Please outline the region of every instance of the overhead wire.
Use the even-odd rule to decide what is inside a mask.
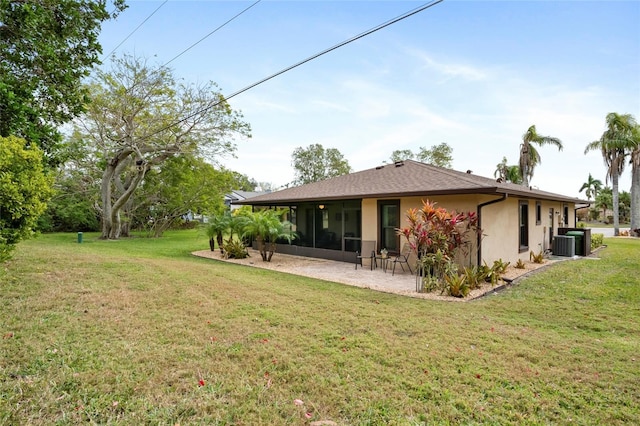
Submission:
[[[387,21],[322,51],[266,77],[227,96],[223,96],[221,100],[184,117],[166,126],[147,135],[143,135],[141,139],[147,139],[186,121],[191,118],[207,111],[234,97],[289,71],[328,53],[394,24],[430,8],[444,1],[445,0],[433,0]]]
[[[203,37],[199,40],[188,47],[164,64],[161,68],[167,65],[175,60],[194,47],[225,26],[237,18],[256,5],[262,1],[258,0],[252,4],[216,28]]]
[[[162,3],[148,16],[128,35],[114,48],[112,49],[110,53],[103,58],[103,60],[108,60],[115,51],[123,44],[143,25],[161,8],[169,1],[167,0],[166,0]]]

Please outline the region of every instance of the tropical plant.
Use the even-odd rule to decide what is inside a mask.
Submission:
[[[595,199],[597,196],[598,192],[602,189],[603,185],[601,181],[592,177],[591,173],[589,173],[588,179],[582,186],[579,191],[580,193],[584,190],[588,200],[591,200],[592,196]]]
[[[537,133],[535,125],[531,125],[523,136],[523,142],[520,146],[520,155],[519,162],[520,174],[523,186],[528,187],[533,176],[535,167],[541,162],[540,156],[535,146],[554,145],[561,151],[563,148],[561,140],[554,137],[541,135]]]
[[[544,263],[544,254],[541,250],[538,254],[535,254],[532,250],[530,253],[530,260],[534,262],[535,263],[540,264]]]
[[[419,258],[420,267],[425,277],[432,278],[441,283],[446,275],[453,273],[457,271],[457,264],[454,263],[450,256],[443,252],[443,251],[439,249],[433,253],[426,253]]]
[[[522,179],[520,175],[520,169],[518,165],[508,165],[506,157],[503,157],[502,162],[497,165],[493,176],[504,182],[510,182],[516,184],[522,184]]]
[[[461,298],[467,296],[470,290],[467,280],[466,275],[460,275],[455,273],[445,275],[444,279],[446,284],[445,289],[448,295]]]
[[[432,277],[441,280],[457,266],[455,261],[457,254],[468,255],[474,242],[472,237],[481,236],[482,232],[478,226],[478,220],[475,212],[462,213],[450,212],[443,208],[436,207],[436,202],[424,201],[421,209],[409,209],[406,214],[409,226],[398,230],[398,234],[405,237],[419,260],[421,269],[428,280]]]
[[[585,154],[593,150],[599,150],[607,167],[607,180],[611,179],[612,185],[612,195],[613,213],[614,235],[619,236],[619,177],[623,171],[625,166],[625,159],[633,150],[634,144],[633,133],[636,126],[635,119],[629,114],[609,113],[606,117],[606,129],[599,140],[589,143],[585,149]]]
[[[622,222],[627,223],[630,217],[631,203],[631,196],[629,192],[625,191],[621,191],[619,194],[619,217]]]
[[[462,273],[466,278],[466,282],[470,290],[473,290],[481,287],[481,285],[485,282],[486,274],[484,268],[476,265],[468,266],[463,268]]]
[[[223,243],[222,248],[225,258],[243,259],[249,256],[248,250],[244,243],[240,240],[229,239],[229,240]]]
[[[609,187],[604,187],[598,194],[595,200],[595,204],[594,209],[601,209],[602,215],[602,220],[606,222],[607,216],[606,211],[613,208],[612,195],[612,189]],[[598,216],[600,213],[598,211]]]
[[[206,224],[205,231],[208,238],[211,251],[215,251],[215,243],[217,242],[221,255],[223,252],[223,235],[229,230],[231,221],[231,215],[227,212],[209,217],[208,223]]]
[[[507,269],[510,264],[510,262],[505,262],[501,259],[499,259],[494,261],[492,268],[494,270],[500,275],[505,273]]]
[[[255,238],[258,244],[258,249],[263,261],[270,262],[272,257],[276,250],[276,241],[282,239],[290,242],[295,238],[295,234],[291,230],[291,223],[282,219],[287,210],[264,209],[247,215],[244,220],[244,231],[243,235]]]
[[[518,259],[518,260],[514,266],[515,268],[520,269],[525,269],[525,263],[521,260],[523,259]]]
[[[482,266],[479,266],[479,269],[484,278],[484,281],[491,284],[493,286],[497,284],[501,279],[501,274],[504,272],[499,272],[500,268],[502,267],[501,264],[495,264],[491,267],[485,262]]]

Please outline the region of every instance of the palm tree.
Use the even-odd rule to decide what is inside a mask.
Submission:
[[[517,184],[521,184],[522,180],[520,176],[520,171],[519,166],[515,165],[507,165],[507,161],[506,157],[503,157],[502,162],[497,165],[493,176],[504,182],[509,182]]]
[[[533,176],[535,167],[541,162],[540,155],[533,144],[540,146],[547,145],[556,145],[560,152],[563,148],[562,143],[560,139],[553,137],[540,135],[537,133],[535,125],[532,125],[523,136],[523,142],[520,146],[520,155],[519,162],[520,174],[523,186],[528,187],[529,183]]]
[[[263,209],[246,216],[244,223],[244,235],[254,237],[258,244],[258,249],[261,255],[263,261],[270,262],[273,255],[276,249],[276,241],[283,238],[289,242],[295,238],[295,234],[290,232],[291,226],[290,222],[280,220],[285,213],[283,210]]]
[[[585,154],[593,150],[599,150],[607,167],[607,180],[611,179],[612,185],[612,199],[613,209],[614,231],[615,236],[619,236],[619,177],[623,171],[625,166],[625,157],[631,153],[634,144],[633,137],[633,130],[636,126],[635,119],[629,114],[609,113],[606,117],[606,122],[607,128],[602,135],[600,139],[589,143],[585,149]]]
[[[598,193],[602,188],[602,182],[599,180],[592,177],[590,172],[588,179],[582,186],[579,191],[580,193],[584,190],[588,200],[591,200],[592,195],[595,200]]]
[[[631,192],[631,233],[636,236],[640,236],[640,125],[635,125],[633,132],[633,140],[634,148],[631,154],[632,175]]]
[[[496,169],[494,172],[494,177],[495,177],[503,181],[506,181],[507,169],[508,169],[506,156],[505,158],[504,156],[501,162],[497,164]]]
[[[226,213],[217,215],[210,217],[207,225],[205,230],[207,235],[209,238],[209,243],[211,251],[215,251],[215,242],[217,241],[219,249],[221,254],[223,253],[223,234],[229,230],[230,224],[230,214],[226,212]]]

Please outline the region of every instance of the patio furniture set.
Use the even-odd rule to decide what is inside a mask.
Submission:
[[[376,245],[376,241],[362,241],[361,247],[361,251],[355,251],[356,258],[355,267],[356,271],[359,264],[363,268],[363,259],[369,259],[370,265],[370,269],[373,270],[378,268],[378,262],[385,273],[390,266],[392,270],[392,277],[395,273],[396,264],[399,264],[404,273],[404,265],[406,265],[410,273],[413,273],[409,263],[409,257],[411,253],[411,246],[407,243],[404,244],[401,252],[395,255],[388,255],[385,249],[382,253],[376,253],[375,249]]]

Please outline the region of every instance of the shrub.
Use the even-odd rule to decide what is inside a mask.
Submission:
[[[427,290],[435,287],[432,278],[441,281],[441,286],[446,286],[443,280],[451,272],[457,272],[457,265],[453,260],[460,251],[464,256],[469,255],[474,243],[473,236],[482,237],[482,232],[478,226],[478,218],[475,212],[462,213],[450,212],[443,208],[435,207],[435,203],[423,200],[423,207],[419,209],[409,209],[406,214],[409,227],[397,230],[399,235],[404,236],[411,246],[412,250],[416,253],[425,276],[422,288]]]
[[[485,281],[486,275],[483,267],[474,266],[470,266],[463,269],[463,273],[466,278],[467,284],[471,290],[479,288]]]
[[[426,275],[422,280],[422,285],[418,290],[418,292],[433,292],[440,288],[441,286],[441,281],[436,278],[435,277],[430,275]]]
[[[231,239],[223,244],[222,249],[226,258],[244,259],[249,256],[247,248],[241,240]]]
[[[510,262],[505,262],[501,259],[499,259],[493,262],[493,270],[499,274],[501,275],[505,273],[507,268],[510,264]]]
[[[525,269],[525,263],[521,260],[523,259],[518,259],[517,263],[513,266],[518,269]]]
[[[531,260],[535,263],[540,264],[544,263],[544,254],[541,250],[538,254],[535,254],[532,250],[530,253],[530,260]]]
[[[483,266],[481,268],[482,272],[484,275],[484,281],[491,284],[493,286],[497,285],[498,281],[502,278],[500,278],[500,273],[496,270],[496,266],[495,263],[493,267],[489,267],[485,262]]]
[[[470,290],[467,280],[465,275],[460,275],[456,273],[451,274],[447,274],[444,279],[446,284],[445,289],[448,295],[461,298],[467,296]]]
[[[600,233],[593,233],[595,234],[591,234],[591,250],[597,249],[603,245],[604,234]]]

